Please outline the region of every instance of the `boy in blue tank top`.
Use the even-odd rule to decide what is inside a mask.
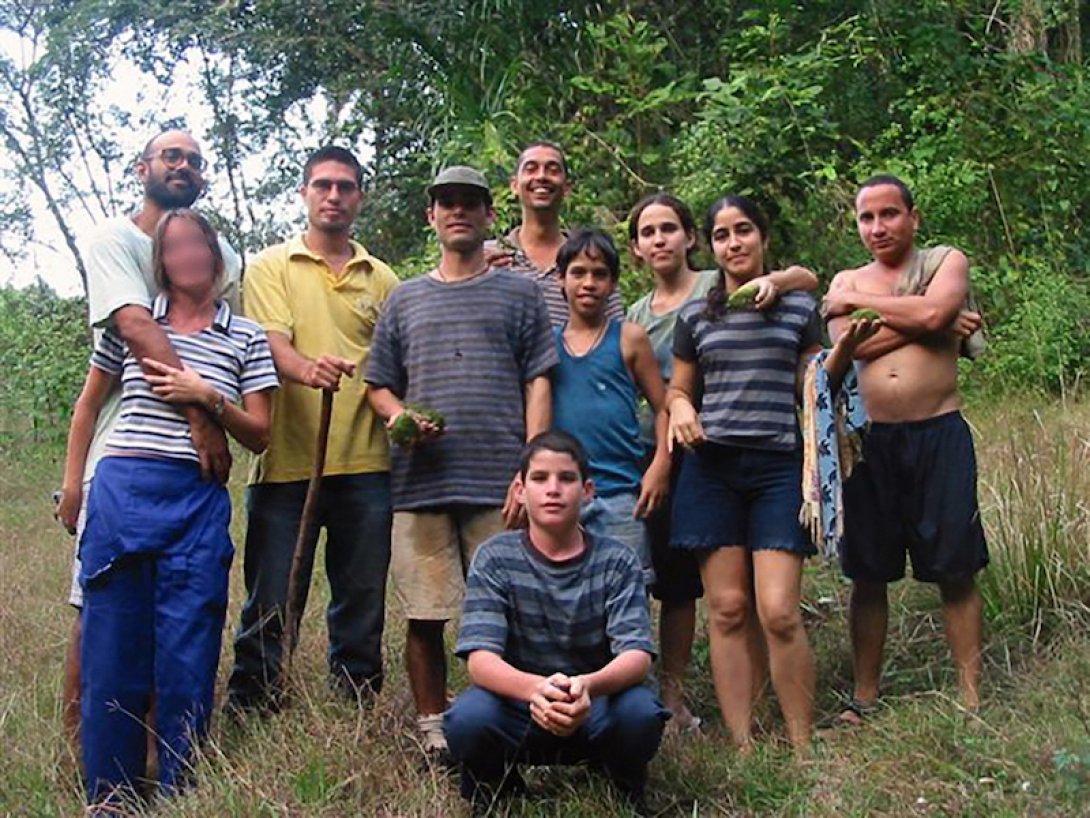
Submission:
[[[594,496],[584,504],[580,522],[591,535],[613,537],[633,547],[639,555],[647,583],[653,580],[643,518],[656,509],[669,492],[670,457],[666,445],[667,417],[664,408],[665,388],[651,343],[645,330],[636,323],[609,318],[607,308],[619,278],[619,256],[611,238],[601,230],[575,230],[557,254],[557,270],[570,313],[567,322],[555,331],[559,365],[552,370],[553,426],[576,437],[589,454]],[[637,407],[641,394],[647,400],[655,417],[656,454],[645,471]]]

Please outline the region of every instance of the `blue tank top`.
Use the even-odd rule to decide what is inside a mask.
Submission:
[[[637,388],[625,363],[621,348],[621,321],[612,320],[599,344],[584,356],[572,356],[564,345],[561,328],[555,330],[559,364],[552,371],[553,409],[553,427],[573,435],[586,449],[590,458],[590,469],[597,495],[607,497],[639,491],[644,448],[640,441],[640,431],[637,413]]]

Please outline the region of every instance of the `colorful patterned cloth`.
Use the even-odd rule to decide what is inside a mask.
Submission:
[[[803,500],[800,512],[800,523],[809,530],[814,543],[825,557],[837,557],[843,532],[842,485],[862,456],[862,438],[868,422],[859,389],[857,373],[854,365],[846,374],[840,389],[834,395],[824,363],[831,350],[822,350],[808,365],[804,379],[801,424],[803,447]]]

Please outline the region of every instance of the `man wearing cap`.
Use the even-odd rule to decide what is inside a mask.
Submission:
[[[488,242],[485,248],[486,257],[495,266],[505,266],[537,283],[545,299],[552,325],[561,328],[568,320],[568,308],[556,268],[556,255],[568,236],[560,225],[560,211],[564,200],[571,189],[566,158],[561,148],[554,143],[539,141],[527,145],[520,154],[510,181],[510,189],[520,202],[522,222],[501,239]],[[613,292],[607,304],[607,318],[622,320],[625,312],[618,292]]]
[[[470,167],[454,166],[442,171],[429,188],[428,220],[441,246],[438,268],[399,287],[391,296],[378,324],[365,376],[370,404],[390,428],[414,420],[417,430],[410,444],[393,450],[391,475],[394,513],[391,570],[395,594],[407,617],[406,664],[423,746],[430,756],[446,756],[441,716],[446,707],[446,658],[443,638],[445,622],[459,614],[465,591],[465,574],[476,545],[519,520],[513,491],[521,448],[527,439],[549,428],[551,399],[548,372],[558,362],[546,307],[537,284],[504,268],[489,267],[482,246],[494,219],[491,192],[483,175]],[[423,418],[419,410],[436,410],[443,423]]]
[[[360,371],[366,362],[379,314],[398,281],[392,270],[350,237],[363,200],[361,166],[351,151],[328,145],[312,153],[304,164],[300,194],[307,211],[308,227],[302,235],[263,250],[252,260],[244,285],[245,310],[265,328],[283,385],[274,398],[269,447],[253,464],[248,487],[244,571],[247,596],[235,642],[235,661],[229,684],[229,706],[236,711],[277,708],[280,690],[281,639],[289,576],[315,451],[322,390],[335,391],[324,470],[312,537],[326,529],[325,568],[330,587],[328,668],[333,689],[365,705],[383,684],[382,639],[391,523],[388,446],[383,426],[370,409]],[[300,571],[301,587],[309,587],[312,562]]]

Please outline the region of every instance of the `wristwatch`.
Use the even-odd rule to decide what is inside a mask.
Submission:
[[[226,411],[226,402],[225,398],[222,394],[217,392],[210,408],[210,411],[213,417],[218,420],[222,419]]]

